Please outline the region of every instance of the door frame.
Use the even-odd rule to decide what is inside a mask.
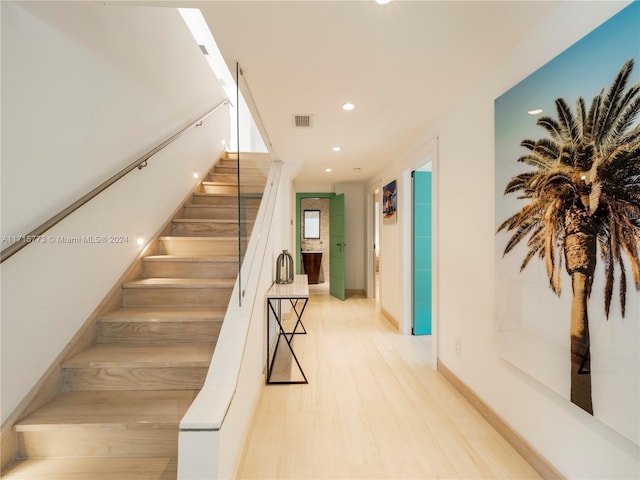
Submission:
[[[402,279],[404,295],[402,301],[404,314],[401,322],[400,329],[403,334],[411,334],[412,320],[412,308],[413,282],[412,278],[413,262],[412,256],[413,246],[412,221],[413,214],[411,180],[411,172],[420,168],[431,160],[432,166],[432,314],[431,357],[433,368],[437,368],[438,351],[439,313],[438,288],[439,268],[439,169],[438,163],[439,151],[439,138],[435,136],[421,152],[419,159],[403,171],[402,175],[403,185],[410,186],[400,191],[404,213],[399,219],[402,231],[401,236],[402,254],[401,258],[402,266]]]
[[[295,265],[296,273],[300,274],[302,270],[301,235],[302,231],[301,218],[302,212],[301,203],[302,199],[309,198],[324,198],[329,199],[337,194],[333,192],[320,192],[316,193],[310,192],[296,192],[296,198],[295,203],[296,207],[295,218],[295,259],[296,257]],[[330,286],[330,274],[327,278]]]

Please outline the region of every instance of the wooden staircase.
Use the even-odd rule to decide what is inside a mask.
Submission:
[[[90,347],[62,363],[63,393],[15,424],[20,459],[3,475],[2,479],[84,479],[88,480],[127,479],[176,479],[179,422],[203,384],[238,271],[238,244],[237,161],[228,155],[221,159],[171,224],[169,235],[158,237],[158,252],[142,259],[140,278],[122,284],[120,306],[98,318],[96,342]],[[255,218],[267,176],[260,169],[242,165],[243,194],[250,193],[243,201],[243,229],[249,232]]]

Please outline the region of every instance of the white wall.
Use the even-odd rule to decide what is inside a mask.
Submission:
[[[380,297],[381,307],[399,323],[401,333],[410,333],[412,325],[411,297],[409,293],[411,289],[412,261],[411,243],[412,193],[411,172],[423,166],[429,160],[435,165],[437,161],[437,139],[428,135],[399,155],[395,162],[377,175],[367,188],[368,197],[372,202],[373,194],[377,188],[381,193],[383,186],[396,179],[397,184],[397,223],[384,223],[380,212]],[[434,208],[437,204],[437,178],[434,178],[433,192]],[[437,211],[433,211],[432,228],[437,232]],[[433,290],[434,306],[437,302],[436,293],[437,286],[434,280]],[[433,271],[437,272],[437,258],[433,258]],[[432,249],[436,252],[438,239],[434,238]]]
[[[567,478],[640,478],[640,452],[637,446],[500,358],[494,343],[494,157],[493,100],[621,9],[627,2],[563,2],[541,28],[514,49],[510,56],[468,94],[461,96],[459,104],[444,116],[433,130],[425,133],[424,156],[429,152],[428,138],[439,137],[438,168],[435,180],[438,184],[437,213],[438,217],[437,240],[439,245],[438,310],[438,336],[439,358]],[[401,245],[401,229],[382,226],[381,256],[382,292],[382,307],[400,317],[406,313],[391,290],[401,277],[394,267],[398,255],[394,250]],[[421,154],[413,152],[402,157],[381,175],[381,183],[401,177],[410,156],[417,158]],[[454,352],[457,338],[462,344],[460,357]],[[408,188],[400,183],[397,189]]]
[[[25,234],[225,98],[210,69],[176,10],[99,4],[63,3],[2,2],[2,235]],[[48,232],[46,244],[32,244],[2,264],[2,422],[11,413],[139,253],[135,240],[139,233],[149,239],[194,186],[193,172],[205,173],[222,150],[222,139],[228,141],[228,113],[225,107],[204,123],[151,159],[147,168],[135,171]],[[120,235],[129,240],[123,243],[91,244],[65,244],[59,239],[87,235]]]

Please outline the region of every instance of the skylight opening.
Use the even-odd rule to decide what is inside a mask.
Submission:
[[[219,82],[227,97],[230,101],[230,143],[227,149],[231,151],[239,151],[268,152],[266,147],[259,131],[251,115],[247,103],[239,91],[239,105],[235,105],[236,93],[236,80],[229,70],[226,63],[200,10],[196,8],[178,8],[179,12]],[[238,149],[237,140],[237,132],[236,111],[240,108],[240,138],[242,145]],[[244,142],[249,142],[245,146]]]

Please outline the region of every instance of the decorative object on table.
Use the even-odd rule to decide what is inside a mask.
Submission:
[[[276,284],[288,284],[293,283],[294,276],[293,267],[293,259],[287,250],[283,250],[281,254],[277,257],[276,276]]]
[[[383,187],[383,224],[397,223],[397,195],[396,180],[392,181]]]

